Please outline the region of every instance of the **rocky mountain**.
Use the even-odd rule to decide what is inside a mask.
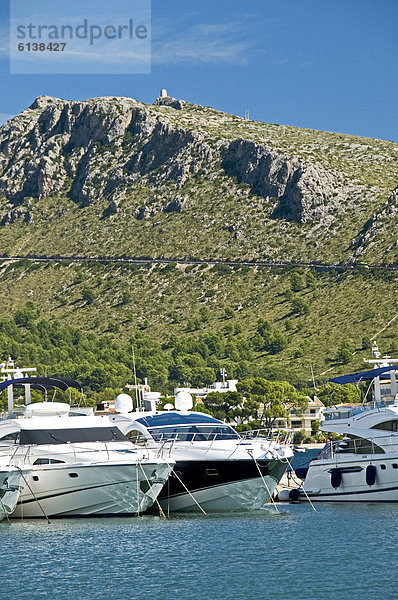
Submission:
[[[383,350],[397,356],[398,299],[396,271],[374,268],[330,270],[211,264],[210,259],[343,262],[397,263],[398,181],[398,145],[390,142],[251,121],[170,98],[159,99],[151,106],[129,98],[93,98],[82,103],[41,96],[29,108],[0,128],[0,254],[19,255],[111,257],[194,258],[205,260],[208,264],[189,264],[185,261],[131,263],[11,260],[4,257],[0,261],[0,353],[54,372],[79,377],[100,390],[110,379],[124,384],[128,375],[110,360],[117,355],[126,367],[132,362],[128,348],[134,342],[140,349],[137,363],[140,377],[148,376],[153,385],[165,390],[185,381],[198,385],[214,380],[222,366],[232,378],[259,375],[306,384],[314,369],[317,382],[348,369],[361,369],[372,339],[377,338]]]
[[[303,259],[339,262],[349,262],[358,258],[372,262],[395,262],[398,256],[395,230],[398,219],[398,145],[391,142],[247,121],[238,117],[170,98],[159,98],[154,105],[145,105],[130,98],[95,98],[80,103],[49,97],[38,97],[31,106],[0,128],[0,252],[57,254],[166,256],[170,257]]]

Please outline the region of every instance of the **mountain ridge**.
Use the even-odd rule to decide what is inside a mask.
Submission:
[[[76,374],[75,347],[58,349],[58,321],[67,327],[79,327],[82,333],[117,347],[141,338],[143,354],[140,373],[165,388],[185,381],[209,383],[223,366],[231,377],[264,376],[306,384],[313,366],[315,374],[361,368],[375,334],[382,350],[396,354],[397,316],[397,183],[398,145],[390,142],[256,122],[166,97],[149,106],[129,98],[101,98],[78,102],[42,97],[0,129],[0,323],[1,351],[25,362],[39,362],[68,374]],[[79,366],[89,385],[98,364],[106,379],[106,349]],[[49,328],[48,318],[56,330],[38,357],[35,328]],[[116,260],[132,256],[147,258],[138,265]],[[24,256],[60,257],[46,262],[25,260]],[[323,273],[316,265],[321,262],[332,267]],[[69,261],[84,256],[93,262]],[[152,356],[152,341],[160,353]],[[115,263],[95,260],[106,256]],[[372,268],[386,263],[393,268]],[[6,256],[20,256],[21,260],[13,261]],[[343,267],[357,263],[357,270]],[[203,264],[187,264],[188,258]],[[14,336],[26,343],[14,344]]]
[[[46,245],[63,253],[67,245],[76,253],[79,246],[95,255],[102,246],[98,240],[109,235],[109,229],[116,230],[111,250],[115,255],[150,248],[165,256],[175,254],[176,245],[182,258],[191,250],[196,250],[198,256],[211,249],[216,257],[324,260],[336,255],[347,262],[361,256],[372,262],[394,262],[397,254],[393,231],[397,217],[396,176],[398,145],[384,141],[254,122],[171,98],[159,99],[151,106],[129,98],[106,97],[77,102],[44,96],[0,129],[0,223],[24,238],[21,250],[32,251],[44,234]],[[380,221],[388,208],[391,234],[380,240]],[[9,244],[13,235],[3,235],[0,250],[15,253],[16,247]],[[72,240],[67,227],[79,224],[87,233]],[[57,243],[43,230],[55,221],[57,225]],[[128,230],[140,236],[141,246],[126,239]],[[279,242],[283,236],[286,241],[281,249]]]

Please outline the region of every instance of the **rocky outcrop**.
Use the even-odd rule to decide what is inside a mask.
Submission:
[[[167,106],[173,108],[177,110],[181,110],[185,106],[185,102],[180,100],[178,100],[172,97],[160,97],[155,101],[155,105],[162,106]]]
[[[175,212],[179,213],[182,212],[183,208],[188,206],[189,200],[187,196],[181,197],[182,196],[177,196],[170,202],[165,206],[164,211],[164,212],[168,213]]]
[[[204,174],[211,168],[213,157],[212,150],[203,137],[193,131],[173,127],[150,114],[138,103],[121,99],[101,99],[78,103],[43,97],[37,99],[29,109],[3,127],[0,134],[0,194],[14,205],[21,203],[26,197],[41,198],[57,194],[67,187],[68,195],[83,208],[99,200],[115,201],[127,186],[145,177],[156,186],[165,181],[172,181],[182,186],[186,180],[200,172]],[[107,212],[113,215],[115,209],[112,204]]]
[[[262,196],[269,200],[274,198],[272,216],[302,222],[319,221],[339,207],[347,192],[333,175],[325,171],[321,166],[306,165],[279,155],[266,146],[242,139],[236,139],[229,144],[224,155],[222,165],[228,175],[237,177],[238,181],[250,185],[252,192]]]
[[[394,234],[389,236],[387,250],[398,247],[398,238],[396,232],[396,225],[398,218],[398,185],[392,192],[381,211],[376,213],[366,222],[358,236],[351,245],[351,249],[355,257],[360,257],[372,248],[376,242],[377,236],[386,236],[386,230],[390,226]]]
[[[168,118],[170,111],[161,111],[127,98],[99,98],[81,102],[72,102],[49,97],[40,97],[22,114],[5,124],[0,131],[0,196],[6,199],[6,214],[0,215],[4,225],[24,216],[11,210],[25,203],[26,198],[39,199],[66,193],[81,208],[100,202],[103,217],[111,217],[120,213],[120,202],[135,185],[144,182],[154,192],[171,183],[175,192],[189,182],[194,186],[189,204],[195,204],[195,177],[207,179],[210,183],[220,174],[230,179],[232,189],[236,182],[249,185],[252,194],[263,197],[264,216],[304,222],[321,222],[347,209],[348,190],[336,175],[319,164],[300,161],[277,152],[268,145],[240,138],[231,140],[213,138],[197,127],[198,117],[192,117],[192,127],[186,103],[170,98],[159,98],[155,106],[165,106],[185,114],[183,126]],[[142,220],[162,210],[166,213],[179,213],[188,205],[184,195],[155,201],[149,200],[134,209],[136,219]]]

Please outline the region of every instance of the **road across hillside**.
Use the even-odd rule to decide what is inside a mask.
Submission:
[[[166,258],[162,257],[158,258],[146,257],[98,257],[76,256],[44,256],[28,254],[24,256],[10,256],[0,255],[0,260],[13,261],[28,260],[34,262],[59,262],[66,261],[78,263],[111,263],[134,264],[144,265],[149,263],[162,264],[176,263],[190,265],[217,265],[217,264],[229,266],[270,267],[275,268],[296,267],[313,268],[324,271],[330,271],[334,270],[341,271],[352,269],[362,270],[372,268],[382,269],[390,271],[398,271],[398,264],[395,263],[386,265],[376,264],[369,265],[365,263],[339,264],[328,264],[317,262],[308,262],[304,261],[296,262],[280,261],[242,260],[197,259],[191,258]]]

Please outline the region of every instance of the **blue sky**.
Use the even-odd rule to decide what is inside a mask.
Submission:
[[[165,87],[172,96],[243,116],[245,109],[249,109],[251,118],[265,122],[289,124],[307,128],[329,130],[398,141],[398,43],[396,29],[398,21],[398,0],[252,0],[245,2],[234,0],[203,0],[199,3],[191,3],[187,0],[152,0],[152,74],[100,75],[10,75],[8,48],[9,3],[3,0],[0,7],[0,121],[23,110],[39,95],[52,95],[68,99],[81,99],[105,95],[130,96],[150,104],[158,96],[160,88]],[[109,12],[113,1],[97,0],[99,8]],[[27,12],[34,3],[26,1]]]

